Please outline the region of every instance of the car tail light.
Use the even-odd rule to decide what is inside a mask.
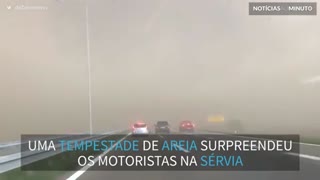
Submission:
[[[184,122],[186,123],[182,123],[181,126],[184,127],[193,127],[194,129],[195,125],[196,124],[189,122]]]

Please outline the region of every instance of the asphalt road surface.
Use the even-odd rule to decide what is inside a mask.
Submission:
[[[106,179],[119,180],[139,180],[143,179],[162,180],[175,180],[179,179],[188,180],[206,180],[210,179],[221,180],[233,180],[237,179],[246,180],[307,180],[314,180],[319,179],[320,175],[320,158],[318,159],[319,156],[305,155],[300,156],[300,171],[93,171],[87,170],[75,172],[68,174],[64,177],[65,179],[69,178],[69,180],[79,179],[80,180],[102,180]],[[320,153],[319,151],[320,147],[318,146],[313,147],[309,148],[304,147],[305,145],[301,144],[300,150],[303,155],[304,151],[312,152],[314,154]],[[132,137],[130,135],[123,138],[124,139],[129,139]],[[107,155],[111,155],[116,152],[111,151]],[[294,155],[287,155],[293,158]]]

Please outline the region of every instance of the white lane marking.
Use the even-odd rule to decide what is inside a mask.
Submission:
[[[162,135],[158,135],[163,139],[164,137]]]
[[[304,143],[300,142],[300,144],[305,145],[311,146],[315,146],[320,147],[320,145],[318,144]]]
[[[286,153],[293,156],[298,156],[302,158],[313,160],[320,161],[320,157],[309,155],[304,154],[292,153]]]
[[[174,145],[179,148],[181,150],[186,153],[187,153],[191,152],[187,150],[176,144]]]
[[[191,152],[187,150],[176,144],[175,145],[176,147],[186,153],[190,153]],[[157,135],[159,136],[163,139],[165,138],[161,135]]]
[[[92,166],[86,165],[67,179],[68,180],[76,180],[78,178],[90,168]],[[104,152],[94,159],[94,163],[96,163],[98,161],[99,157],[100,156],[104,156],[108,153],[117,145],[129,136],[132,133],[127,134],[126,136],[119,140],[119,141],[106,151]]]

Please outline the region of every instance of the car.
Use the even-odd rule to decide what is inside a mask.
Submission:
[[[158,121],[155,125],[155,133],[157,134],[162,133],[169,134],[170,132],[169,124],[168,121]]]
[[[132,134],[134,135],[145,134],[149,134],[149,130],[146,123],[142,122],[136,122],[138,123],[134,123],[132,127]]]
[[[184,120],[186,121],[182,121],[179,126],[179,132],[189,132],[193,133],[195,130],[195,124],[192,122],[188,120]]]

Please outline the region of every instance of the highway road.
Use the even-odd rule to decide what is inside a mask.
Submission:
[[[301,155],[300,158],[300,171],[91,171],[85,168],[80,171],[67,173],[65,176],[61,177],[61,179],[75,180],[75,179],[84,180],[106,179],[119,180],[138,180],[145,179],[164,180],[164,179],[168,180],[172,179],[173,180],[181,179],[192,180],[206,180],[210,179],[221,180],[233,180],[237,179],[246,180],[307,180],[314,180],[320,178],[320,159],[318,155],[320,154],[320,146],[316,145],[300,144]],[[129,135],[122,138],[124,139],[129,139],[132,137]],[[116,152],[107,152],[109,156]],[[291,156],[292,158],[296,155],[293,154],[285,156]],[[196,133],[208,133],[206,132],[198,132]]]
[[[102,167],[85,167],[77,171],[47,171],[43,172],[39,171],[38,172],[22,171],[18,169],[13,170],[0,174],[0,180],[9,180],[13,179],[34,180],[42,179],[53,180],[94,180],[107,179],[118,180],[153,179],[170,179],[205,180],[209,179],[226,180],[235,180],[239,179],[248,180],[305,180],[316,180],[320,175],[320,145],[300,143],[300,171],[170,171],[156,171],[152,170],[146,171],[107,171]],[[218,134],[223,137],[230,139],[234,138],[241,139],[241,135],[232,135],[203,131],[198,131],[193,134],[194,138],[209,139],[211,138],[211,134]],[[122,140],[129,140],[134,138],[129,131],[122,131],[122,135],[117,135],[118,143]],[[280,156],[286,161],[291,159],[294,164],[297,154],[284,154]],[[102,153],[108,156],[115,155],[117,152],[111,150]],[[186,150],[180,153],[191,153]],[[280,166],[281,162],[278,164],[274,164],[274,166]],[[159,138],[164,138],[163,135],[159,135]],[[108,138],[108,134],[102,137]],[[144,139],[149,137],[140,137]]]

